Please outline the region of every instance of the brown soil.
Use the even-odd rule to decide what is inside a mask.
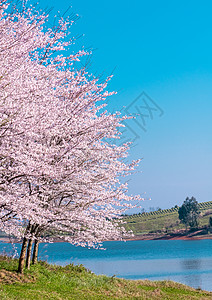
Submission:
[[[161,234],[157,233],[147,233],[149,234],[136,235],[125,240],[195,240],[208,239],[212,239],[212,233],[208,234],[206,228],[202,228],[195,231],[187,231],[183,229],[181,230],[176,231],[172,233],[165,233]],[[10,242],[10,239],[6,237],[0,237],[0,241],[5,242]],[[21,241],[16,239],[15,243],[21,243]],[[55,242],[61,242],[63,241],[59,240],[55,239]]]
[[[195,240],[208,239],[212,239],[212,234],[208,234],[206,230],[204,228],[194,231],[190,232],[192,231],[181,230],[171,233],[162,234],[154,233],[149,234],[137,235],[133,237],[128,239],[129,240]]]
[[[32,276],[28,275],[19,274],[13,271],[8,271],[4,269],[1,269],[0,272],[0,284],[12,284],[16,282],[20,282],[25,283],[34,282],[35,280],[36,279]]]

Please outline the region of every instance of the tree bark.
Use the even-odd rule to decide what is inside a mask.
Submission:
[[[32,260],[32,264],[36,264],[37,263],[38,251],[39,242],[37,238],[34,243],[33,255]]]
[[[24,236],[23,240],[21,252],[19,259],[18,273],[21,273],[22,275],[24,268],[25,258],[26,254],[27,244],[28,239],[25,237]]]
[[[26,268],[29,269],[30,268],[31,256],[32,247],[33,241],[32,239],[29,239],[27,250],[26,264]]]

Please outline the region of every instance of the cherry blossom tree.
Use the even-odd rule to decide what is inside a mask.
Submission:
[[[0,128],[0,141],[1,145],[0,162],[1,177],[0,188],[0,226],[1,230],[23,239],[19,263],[19,272],[23,272],[24,262],[27,249],[27,266],[29,268],[32,244],[35,240],[33,260],[36,261],[38,241],[51,241],[56,238],[76,245],[96,247],[104,240],[111,239],[121,239],[127,234],[122,225],[120,216],[125,211],[133,206],[132,202],[141,200],[139,196],[129,196],[127,192],[127,184],[122,182],[119,178],[130,175],[138,163],[138,160],[128,164],[123,160],[128,156],[129,144],[116,146],[112,140],[119,138],[118,129],[126,117],[121,117],[118,113],[112,114],[106,111],[105,99],[113,94],[105,91],[110,77],[103,83],[87,72],[85,68],[77,68],[75,63],[87,54],[84,50],[72,55],[67,55],[66,48],[72,44],[67,38],[72,21],[60,19],[56,28],[52,29],[45,27],[47,16],[40,12],[36,12],[34,8],[26,8],[21,12],[15,8],[9,13],[7,1],[1,1],[0,8]]]

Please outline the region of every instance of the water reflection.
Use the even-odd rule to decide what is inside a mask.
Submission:
[[[187,260],[182,260],[181,263],[183,269],[186,270],[199,270],[201,269],[202,261],[201,259],[185,259]]]
[[[205,269],[202,263],[202,260],[200,259],[188,259],[180,261],[182,270],[184,270],[186,274],[188,270],[189,271],[189,275],[185,275],[184,277],[185,279],[185,283],[190,286],[192,286],[198,288],[202,288],[202,274],[201,274],[204,270]],[[190,274],[192,271],[192,275]]]

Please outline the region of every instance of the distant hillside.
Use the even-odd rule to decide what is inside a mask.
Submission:
[[[127,230],[132,230],[135,235],[140,235],[150,233],[166,233],[171,232],[182,229],[186,227],[180,223],[178,216],[178,211],[179,207],[174,207],[169,209],[164,209],[152,212],[147,213],[137,214],[126,216],[124,216],[124,221],[126,222],[125,226]],[[212,218],[212,201],[205,202],[199,203],[199,208],[201,213],[200,216],[200,227],[208,225],[210,215]]]
[[[145,212],[131,215],[127,215],[123,216],[123,220],[126,222],[124,225],[127,231],[132,230],[134,234],[137,239],[143,238],[141,237],[145,235],[153,235],[153,237],[157,238],[157,236],[161,236],[174,233],[185,230],[185,225],[180,223],[178,216],[178,212],[179,206],[174,207],[169,209],[161,209],[156,211],[150,212]],[[209,218],[212,217],[212,201],[205,202],[199,203],[199,208],[201,213],[199,221],[199,228],[202,229],[201,234],[206,234],[207,230],[206,229],[209,223]],[[0,239],[4,241],[7,236],[6,234],[0,231]],[[145,239],[151,239],[151,236]]]

